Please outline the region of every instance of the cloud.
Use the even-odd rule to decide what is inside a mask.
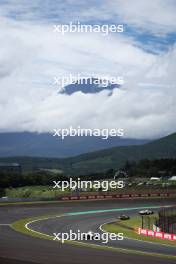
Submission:
[[[145,51],[134,38],[124,33],[105,37],[100,34],[86,34],[70,33],[63,36],[53,33],[53,28],[50,19],[51,13],[56,15],[54,7],[50,13],[46,11],[51,9],[50,5],[44,6],[33,15],[32,11],[41,1],[26,1],[24,6],[20,0],[17,6],[6,1],[2,9],[1,14],[0,57],[0,110],[3,114],[0,124],[0,131],[30,131],[47,132],[53,129],[79,125],[86,128],[124,128],[126,137],[143,138],[153,138],[176,131],[175,119],[174,115],[176,108],[175,104],[176,92],[175,88],[176,46],[172,45],[167,51],[155,54]],[[75,1],[66,1],[65,5],[69,5],[66,14],[62,3],[60,7],[61,11],[64,15],[63,19],[67,20],[70,15],[69,10],[73,9],[73,16],[81,12],[80,17],[88,20],[95,19],[98,15],[108,19],[117,15],[118,21],[122,20],[145,31],[152,22],[154,26],[150,27],[153,34],[167,33],[174,30],[173,9],[173,1],[156,1],[163,17],[161,22],[156,11],[150,15],[150,10],[155,10],[158,6],[152,2],[148,6],[148,1],[135,1],[133,6],[125,4],[129,1],[117,1],[109,2],[103,1],[99,9],[94,9],[94,3],[90,2],[89,8],[85,8],[86,2],[78,1],[75,8]],[[108,91],[103,91],[97,94],[85,94],[78,92],[70,96],[57,93],[60,87],[53,85],[53,77],[71,74],[80,74],[93,76],[97,75],[124,76],[125,84],[121,89],[114,90],[112,96],[108,97]],[[13,15],[18,12],[18,19]],[[167,17],[170,12],[171,18]]]
[[[112,21],[124,23],[130,26],[156,34],[163,35],[171,32],[175,32],[176,28],[175,18],[176,8],[175,0],[157,0],[153,1],[139,0],[133,0],[132,5],[130,0],[115,0],[111,1],[105,0],[101,0],[95,1],[91,0],[87,1],[77,0],[65,0],[64,2],[60,0],[56,1],[48,0],[44,1],[40,0],[31,1],[25,0],[15,0],[12,2],[7,0],[5,1],[1,1],[1,15],[14,18],[20,21],[29,21],[31,20],[36,21],[51,22],[56,21],[62,23],[67,23],[70,21],[75,21],[88,22],[95,21],[98,23],[104,21]]]
[[[174,0],[167,0],[169,1],[161,0],[150,1],[140,0],[133,0],[132,4],[130,0],[125,1],[121,0],[116,0],[109,2],[105,1],[105,9],[113,16],[117,15],[124,23],[134,26],[140,29],[140,30],[144,30],[150,32],[154,34],[164,35],[171,32],[175,32],[176,30],[175,16],[176,10],[176,4]]]

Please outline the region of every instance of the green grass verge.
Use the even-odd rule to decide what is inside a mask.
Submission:
[[[56,216],[41,216],[39,217],[27,218],[16,221],[11,224],[11,228],[14,229],[14,230],[22,233],[28,235],[35,237],[46,239],[52,240],[54,238],[51,236],[46,236],[46,234],[44,234],[30,230],[25,227],[26,224],[32,221],[38,221],[43,219],[44,220],[46,218],[51,218]]]
[[[56,199],[58,196],[63,195],[67,195],[72,193],[68,190],[62,191],[58,189],[53,189],[53,186],[49,185],[44,185],[46,186],[37,185],[39,186],[27,186],[15,188],[6,188],[5,191],[5,195],[3,196],[7,196],[9,198],[31,198],[50,199]]]
[[[54,184],[52,185],[41,185],[27,186],[12,188],[13,187],[3,189],[3,196],[7,196],[9,198],[27,198],[50,199],[56,199],[61,195],[71,195],[72,191],[68,188],[67,189],[63,191],[59,189],[54,189]],[[153,187],[149,186],[136,186],[136,185],[133,187],[125,186],[125,188],[113,190],[109,189],[107,193],[115,194],[115,193],[119,194],[132,193],[132,194],[137,192],[145,194],[145,193],[149,193],[153,192],[158,193],[163,193],[164,189],[165,191],[168,189],[154,186]],[[83,193],[83,195],[89,195],[93,194],[94,196],[98,190],[96,189],[88,188],[86,192]],[[175,189],[170,189],[170,192],[173,193]],[[106,192],[102,192],[102,194],[107,194]],[[109,181],[113,179],[105,179]],[[102,181],[104,180],[99,180]]]
[[[159,243],[165,245],[169,245],[176,246],[176,241],[169,241],[156,238],[149,237],[137,234],[134,229],[138,227],[141,227],[141,217],[139,216],[135,216],[137,217],[132,217],[131,219],[124,221],[120,221],[120,222],[104,224],[102,227],[102,228],[108,232],[115,233],[123,233],[125,237],[130,237],[128,238],[136,239],[148,242]],[[149,227],[151,230],[154,222],[155,216],[155,215],[151,216],[150,217],[150,227]],[[147,218],[144,221],[144,228],[148,228],[148,221]]]

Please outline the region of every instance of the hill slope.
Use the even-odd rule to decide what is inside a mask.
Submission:
[[[87,174],[93,172],[99,172],[107,170],[111,168],[116,169],[120,167],[124,164],[126,160],[133,160],[137,161],[146,158],[150,159],[169,158],[176,158],[176,133],[168,136],[152,142],[141,145],[115,147],[85,154],[74,157],[61,159],[57,158],[47,158],[25,157],[18,157],[4,158],[0,158],[0,161],[17,162],[21,163],[25,169],[29,170],[35,167],[50,168],[58,168],[63,170],[67,173],[76,175]]]
[[[116,137],[110,137],[106,140],[102,140],[101,138],[97,137],[86,136],[80,137],[72,137],[68,136],[63,140],[58,137],[53,137],[52,134],[46,133],[40,133],[19,132],[15,133],[0,133],[0,157],[17,156],[55,157],[67,157],[79,155],[85,153],[108,148],[116,146],[122,146],[138,144],[142,144],[149,141],[145,140],[127,139]]]
[[[124,164],[126,160],[132,160],[136,161],[148,158],[148,159],[171,158],[176,158],[176,133],[168,136],[143,145],[114,147],[109,149],[86,154],[75,157],[72,161],[72,170],[79,171],[83,173],[94,171],[102,171],[111,168],[119,168]]]

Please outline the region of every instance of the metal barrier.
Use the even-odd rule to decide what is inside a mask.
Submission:
[[[112,199],[129,198],[139,198],[160,197],[168,197],[173,198],[171,197],[176,197],[176,194],[170,193],[159,193],[145,194],[139,193],[137,194],[121,194],[103,195],[91,195],[73,196],[66,196],[58,197],[58,199],[65,200],[80,200],[103,199]]]

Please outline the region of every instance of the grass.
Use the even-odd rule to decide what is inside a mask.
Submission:
[[[4,192],[6,193],[2,196],[6,196],[9,198],[23,198],[36,199],[38,198],[42,200],[52,200],[56,199],[60,196],[67,195],[77,195],[74,191],[74,193],[69,189],[67,189],[63,191],[59,189],[54,189],[52,185],[48,185],[42,186],[43,185],[39,185],[37,186],[27,186],[15,188],[6,188]],[[130,187],[126,186],[126,187],[122,189],[110,190],[106,192],[101,191],[101,193],[96,190],[89,189],[85,192],[80,192],[81,196],[82,195],[109,194],[124,194],[129,193],[134,194],[137,192],[145,194],[146,193],[164,193],[162,192],[167,190],[165,189],[160,188],[144,187],[140,186]],[[171,190],[170,189],[171,193],[173,192],[172,188]]]
[[[135,216],[137,217],[132,217],[131,219],[124,221],[116,222],[103,225],[103,230],[114,233],[123,233],[125,237],[136,239],[148,242],[158,243],[166,245],[169,245],[176,246],[176,241],[163,240],[161,239],[140,235],[135,232],[135,228],[140,227],[141,227],[141,217],[139,216]],[[149,229],[152,229],[152,226],[154,222],[155,217],[157,217],[154,215],[152,216],[150,216],[150,225]],[[147,218],[144,217],[144,228],[148,228],[148,225]]]
[[[44,239],[48,239],[52,240],[53,238],[51,235],[50,238],[44,234],[41,233],[41,234],[35,232],[31,230],[28,230],[25,226],[28,222],[33,221],[35,221],[46,218],[44,216],[40,216],[40,217],[27,218],[16,221],[11,224],[12,229],[14,229],[14,230],[22,233],[27,235],[31,235],[35,237],[43,238]],[[49,216],[48,217],[49,219]]]
[[[33,198],[50,199],[54,199],[61,195],[66,194],[70,194],[70,192],[69,190],[65,190],[64,192],[58,189],[53,189],[53,186],[45,185],[47,186],[42,186],[38,185],[40,186],[29,186],[14,188],[9,188],[5,189],[5,196],[9,197],[10,198]]]

